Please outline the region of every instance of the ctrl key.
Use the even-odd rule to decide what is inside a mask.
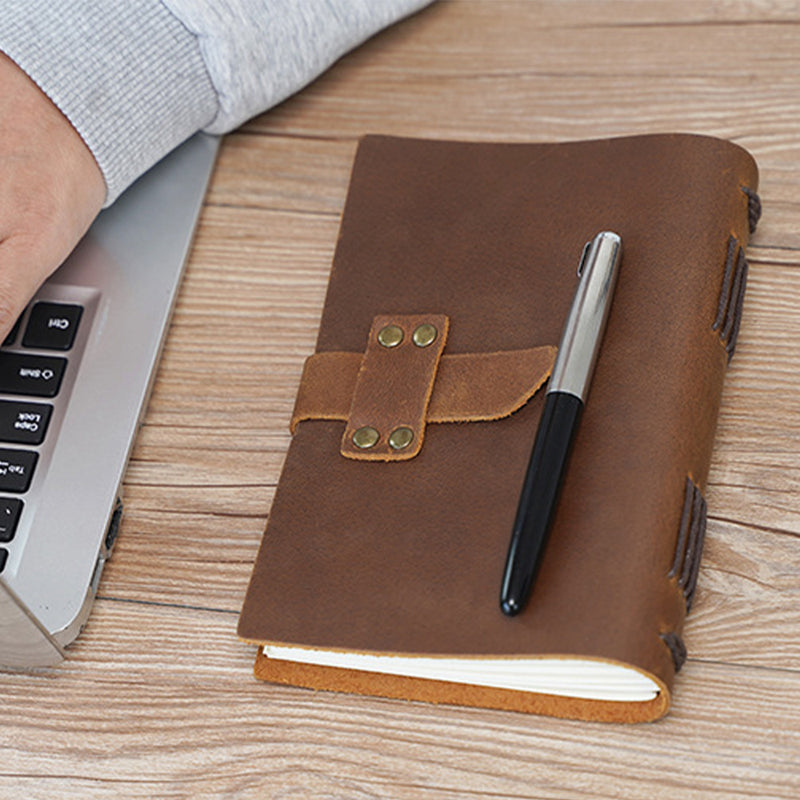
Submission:
[[[0,453],[0,492],[21,493],[28,491],[38,457],[38,453],[32,451],[1,448]]]

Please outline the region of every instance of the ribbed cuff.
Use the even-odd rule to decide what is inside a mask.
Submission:
[[[102,3],[97,0],[4,0],[0,21],[0,50],[18,64],[40,87],[72,123],[94,155],[105,178],[108,206],[129,184],[190,135],[209,124],[217,113],[217,96],[208,74],[195,37],[157,0],[128,0]]]

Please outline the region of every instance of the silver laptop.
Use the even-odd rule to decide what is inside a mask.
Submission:
[[[42,287],[0,349],[0,668],[25,668],[54,665],[64,657],[64,648],[79,634],[89,614],[103,567],[111,552],[122,515],[121,481],[145,406],[218,147],[218,139],[199,134],[184,144],[132,186],[112,207],[104,211],[70,257]]]

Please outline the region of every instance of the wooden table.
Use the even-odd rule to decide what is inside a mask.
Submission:
[[[1,798],[495,798],[798,798],[800,791],[800,202],[800,10],[796,2],[444,0],[354,52],[305,92],[226,138],[152,399],[126,480],[126,514],[116,554],[107,568],[90,623],[62,667],[34,675],[1,675],[3,712],[0,793]],[[691,131],[729,138],[748,148],[760,163],[764,217],[750,249],[750,283],[737,354],[729,370],[708,495],[711,514],[698,596],[685,633],[690,659],[677,679],[674,710],[660,723],[625,727],[313,692],[260,684],[250,675],[254,651],[235,638],[237,615],[289,440],[287,426],[303,359],[312,351],[356,140],[365,132],[482,140],[533,141],[578,139],[657,131]]]

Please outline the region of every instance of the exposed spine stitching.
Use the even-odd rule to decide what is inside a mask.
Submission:
[[[673,632],[663,633],[659,636],[668,648],[671,654],[676,673],[679,672],[687,657],[687,651],[682,639],[679,635]]]
[[[728,360],[730,361],[735,351],[740,327],[749,268],[743,247],[739,252],[739,262],[737,266],[737,273],[739,276],[739,285],[737,295],[732,299],[733,309],[733,321],[726,348],[728,355]]]
[[[743,267],[744,258],[742,249],[740,247],[736,263],[736,268],[734,272],[734,278],[730,293],[730,298],[723,328],[720,335],[724,342],[729,343],[736,316],[736,304],[741,292],[742,279],[744,270]]]
[[[759,195],[754,191],[748,187],[742,185],[741,189],[748,199],[748,221],[750,233],[754,233],[761,216],[762,210],[762,205]]]
[[[685,494],[678,539],[676,545],[675,553],[672,566],[668,573],[668,578],[672,578],[677,575],[683,560],[689,526],[691,517],[692,501],[692,490],[693,484],[690,478],[687,476],[685,487]]]
[[[683,568],[679,580],[679,584],[684,590],[684,597],[686,594],[686,587],[692,570],[694,565],[694,560],[697,556],[697,552],[699,535],[699,521],[701,514],[704,501],[700,492],[696,485],[692,484],[692,499],[691,522],[685,556],[684,555]]]
[[[717,314],[711,330],[718,330],[725,319],[726,311],[729,306],[731,277],[733,272],[736,250],[738,246],[738,241],[732,234],[729,238],[723,280],[720,292]]]
[[[667,576],[671,579],[677,577],[677,583],[682,591],[686,604],[687,614],[691,609],[697,585],[700,564],[704,547],[707,523],[707,505],[702,493],[690,477],[687,476],[683,506],[673,562]]]
[[[684,589],[687,613],[691,611],[698,580],[700,566],[704,545],[707,523],[707,504],[698,491],[701,500],[701,504],[697,522],[698,529],[696,553],[692,566],[688,581]]]
[[[712,325],[712,330],[717,331],[730,361],[735,351],[740,327],[749,266],[743,250],[735,236],[729,236],[727,252],[716,317]]]

